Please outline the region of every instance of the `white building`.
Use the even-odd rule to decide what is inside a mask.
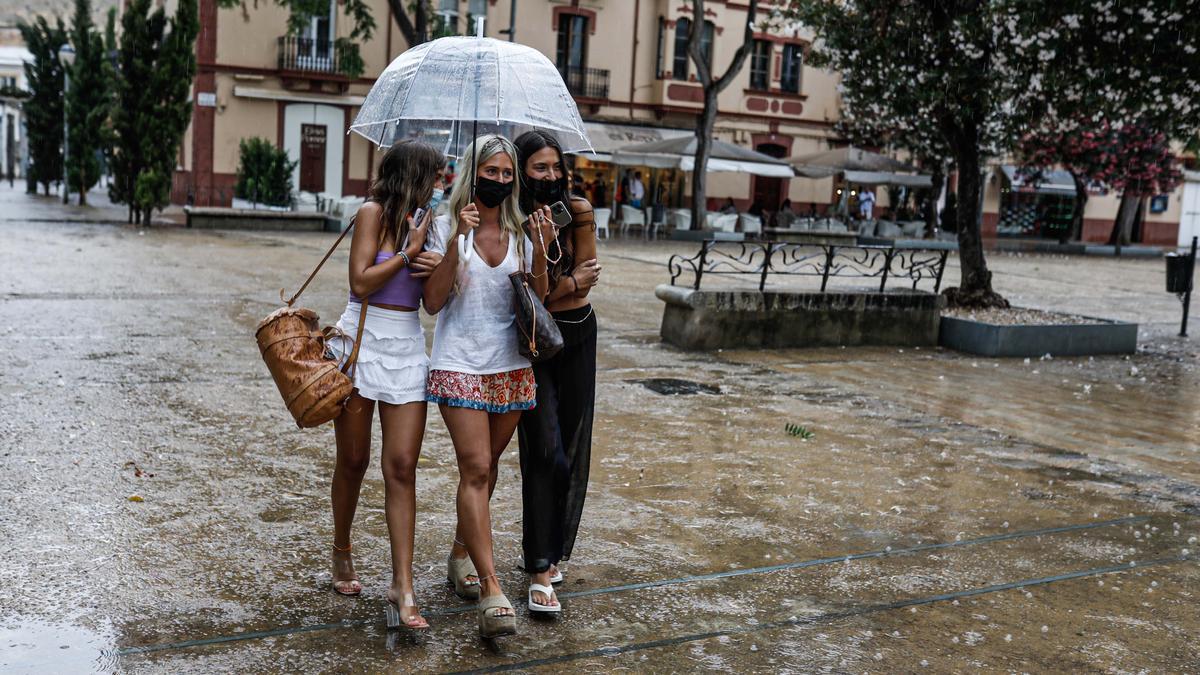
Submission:
[[[13,89],[28,90],[23,64],[32,60],[32,55],[24,46],[0,46],[0,179],[12,180],[24,176],[27,153],[23,113],[20,99],[3,95],[3,92]]]

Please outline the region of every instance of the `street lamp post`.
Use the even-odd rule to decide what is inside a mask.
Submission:
[[[69,129],[67,108],[69,89],[70,70],[75,60],[75,49],[68,43],[63,43],[58,52],[59,63],[63,66],[64,76],[63,111],[63,129],[64,133],[63,146],[63,203],[67,204],[69,200],[69,170],[68,166],[69,150]]]

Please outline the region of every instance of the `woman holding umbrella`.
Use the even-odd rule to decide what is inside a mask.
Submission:
[[[600,277],[592,207],[585,198],[568,196],[566,175],[561,148],[554,136],[537,130],[522,134],[516,140],[523,189],[520,197],[523,211],[534,212],[558,201],[568,202],[573,218],[551,245],[551,261],[548,267],[549,290],[545,302],[563,336],[564,347],[556,356],[535,365],[537,406],[523,415],[519,431],[523,501],[523,565],[532,576],[527,606],[532,612],[555,613],[562,611],[551,585],[563,581],[559,563],[570,558],[577,532],[588,482],[595,387],[597,323],[587,296]]]
[[[462,155],[470,159],[456,177],[449,201],[449,214],[438,217],[425,247],[445,256],[423,288],[426,311],[437,315],[427,400],[438,404],[454,445],[460,474],[457,496],[457,536],[448,561],[448,576],[460,596],[479,598],[477,617],[482,638],[516,633],[515,615],[497,580],[493,559],[489,499],[496,482],[499,458],[515,432],[522,412],[535,406],[535,381],[530,362],[518,352],[510,275],[522,269],[532,271],[534,292],[542,299],[547,291],[546,245],[535,246],[523,232],[516,152],[511,142],[495,134],[479,137]],[[555,233],[548,208],[531,214],[531,234],[541,242],[553,241]]]

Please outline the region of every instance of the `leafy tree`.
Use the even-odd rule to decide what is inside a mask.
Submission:
[[[67,169],[69,188],[79,193],[79,204],[87,204],[86,194],[99,180],[101,167],[97,155],[103,147],[103,128],[108,111],[105,105],[107,97],[102,38],[92,23],[90,0],[76,0],[70,36],[71,43],[75,50],[75,63],[71,66],[66,108],[68,132]]]
[[[29,177],[32,187],[41,184],[45,194],[49,194],[50,184],[62,180],[63,168],[62,146],[63,136],[63,82],[64,72],[58,58],[58,50],[67,40],[66,30],[61,18],[52,26],[40,15],[31,23],[20,23],[19,28],[27,48],[33,56],[32,61],[23,65],[31,96],[24,106],[30,163]]]
[[[235,188],[235,195],[239,198],[272,205],[283,206],[290,204],[293,190],[292,176],[297,163],[289,159],[286,151],[277,147],[265,138],[253,137],[239,141],[239,163]]]
[[[1112,161],[1130,165],[1125,175],[1170,174],[1174,162],[1165,139],[1188,139],[1200,132],[1200,89],[1195,84],[1200,78],[1200,14],[1193,0],[1144,0],[1138,3],[1117,3],[1112,0],[1062,0],[1051,4],[1028,0],[1011,0],[1020,12],[1037,17],[1017,25],[1019,57],[1038,62],[1025,93],[1034,109],[1035,126],[1022,144],[1024,160],[1033,170],[1059,165],[1072,172],[1077,186],[1076,237],[1079,230],[1088,181],[1103,184],[1122,193],[1122,203],[1109,240],[1118,245],[1128,242],[1131,225],[1146,196],[1144,187],[1170,185],[1152,180],[1124,180],[1109,166]],[[1131,153],[1128,157],[1113,154],[1123,149]],[[1154,146],[1153,159],[1147,155],[1147,146]]]
[[[163,10],[159,8],[151,12],[152,0],[130,0],[121,17],[121,29],[118,45],[114,92],[110,117],[113,134],[116,141],[112,149],[111,165],[112,181],[109,187],[109,194],[112,202],[128,204],[129,222],[142,222],[135,195],[138,177],[147,167],[148,160],[144,151],[143,132],[154,110],[154,95],[151,89],[153,71],[166,22]]]
[[[169,21],[160,7],[151,12],[151,0],[131,0],[122,17],[122,28],[117,57],[116,88],[111,115],[113,134],[117,140],[112,153],[113,180],[109,196],[116,202],[128,204],[130,222],[148,223],[152,211],[168,204],[172,177],[182,138],[191,117],[190,91],[196,68],[194,45],[199,29],[197,0],[181,0]]]
[[[703,108],[698,116],[695,132],[697,140],[694,164],[692,192],[692,227],[699,230],[705,221],[706,203],[706,177],[707,165],[718,107],[718,95],[730,85],[740,72],[753,45],[754,26],[757,10],[758,0],[750,0],[743,32],[743,41],[723,74],[715,76],[703,47],[701,33],[705,28],[704,0],[692,0],[692,15],[687,40],[687,52],[696,69],[696,76],[703,89]]]
[[[153,209],[161,209],[169,203],[172,178],[183,137],[190,122],[192,113],[191,90],[196,71],[195,41],[199,31],[198,0],[179,0],[175,13],[171,19],[169,32],[164,36],[150,81],[155,98],[153,112],[143,137],[143,153],[147,168],[144,178],[140,175],[135,194],[135,202],[146,220]]]
[[[1002,155],[1012,144],[1015,130],[1027,125],[1031,115],[1024,89],[1027,85],[1029,61],[1015,57],[1018,24],[1028,18],[1019,12],[1020,0],[794,0],[784,13],[814,30],[817,39],[813,62],[841,73],[843,110],[849,121],[891,134],[894,143],[912,147],[917,155],[951,158],[958,172],[956,225],[961,271],[960,286],[944,291],[952,305],[1007,306],[1007,301],[993,291],[982,245],[979,212],[983,171],[987,158]]]

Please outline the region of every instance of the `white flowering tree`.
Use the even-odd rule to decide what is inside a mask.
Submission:
[[[1177,162],[1168,142],[1195,138],[1200,129],[1200,6],[1195,0],[1058,0],[1052,3],[1024,0],[1019,11],[1027,17],[1015,26],[1017,56],[1035,61],[1028,67],[1042,76],[1031,80],[1027,97],[1033,107],[1035,121],[1022,141],[1019,156],[1031,170],[1060,166],[1073,174],[1078,189],[1074,234],[1077,238],[1089,182],[1120,191],[1122,200],[1109,242],[1119,245],[1129,242],[1131,224],[1148,195],[1172,188]]]
[[[1016,57],[1014,45],[1020,37],[1021,4],[1012,0],[793,0],[784,11],[815,33],[814,63],[842,73],[842,110],[847,123],[878,132],[890,144],[906,147],[925,163],[940,156],[952,161],[957,171],[957,231],[961,272],[960,284],[945,291],[951,305],[1007,307],[1007,300],[994,292],[982,247],[980,215],[982,173],[987,159],[1004,153],[1030,118],[1028,60]]]

